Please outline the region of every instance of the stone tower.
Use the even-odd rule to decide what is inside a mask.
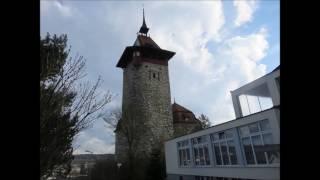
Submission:
[[[168,69],[168,61],[174,56],[174,52],[161,49],[147,34],[149,29],[146,24],[143,11],[143,22],[133,46],[126,47],[116,66],[123,69],[123,87],[122,110],[122,118],[119,122],[116,131],[116,142],[115,153],[118,162],[122,162],[126,155],[129,144],[130,143],[137,153],[145,155],[150,155],[152,147],[162,147],[163,141],[173,136],[173,119],[171,105],[170,87]],[[132,142],[127,141],[130,137]],[[131,138],[136,138],[136,141]]]

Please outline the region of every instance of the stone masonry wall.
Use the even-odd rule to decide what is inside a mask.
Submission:
[[[135,114],[141,122],[144,128],[140,135],[141,139],[137,147],[136,151],[140,152],[146,155],[150,155],[152,148],[159,145],[164,146],[161,142],[172,137],[173,135],[173,125],[171,105],[170,89],[168,69],[168,66],[154,64],[146,62],[144,62],[137,66],[131,63],[123,70],[123,101],[122,103],[123,115],[125,110],[135,111]],[[124,154],[126,143],[117,132],[116,145],[116,156],[120,158]],[[126,123],[125,118],[122,123]]]

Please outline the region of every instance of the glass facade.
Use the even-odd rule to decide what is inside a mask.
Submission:
[[[211,164],[209,152],[209,144],[207,138],[207,136],[201,136],[199,137],[198,137],[191,139],[193,151],[193,156],[194,162],[196,166],[206,166]]]
[[[217,165],[234,165],[238,164],[237,156],[236,151],[234,140],[234,134],[233,130],[228,130],[226,131],[220,132],[213,134],[210,135],[213,146],[215,156],[216,164]]]
[[[191,164],[189,144],[189,141],[187,140],[183,141],[177,143],[178,147],[179,161],[179,166],[190,166]]]
[[[263,120],[258,122],[247,125],[239,128],[239,132],[242,144],[242,146],[246,161],[246,164],[271,164],[280,163],[280,144],[273,144],[273,137],[271,132],[271,128],[268,120]]]
[[[180,167],[199,166],[199,167],[213,165],[219,166],[246,165],[263,165],[280,163],[280,145],[274,143],[274,141],[269,120],[265,119],[260,121],[231,129],[190,139],[190,145],[188,140],[181,141],[177,143],[178,148],[179,162]],[[243,154],[243,158],[238,157]],[[245,161],[240,161],[241,158]],[[212,157],[213,162],[210,161]]]
[[[266,83],[263,84],[248,91],[244,93],[239,95],[238,98],[240,105],[242,116],[246,116],[255,113],[271,108],[273,105],[272,98]]]

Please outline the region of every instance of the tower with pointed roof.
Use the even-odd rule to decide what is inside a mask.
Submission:
[[[124,136],[126,126],[132,124],[132,126],[138,124],[139,137],[134,148],[136,152],[147,156],[151,154],[152,148],[161,145],[167,139],[173,137],[173,119],[171,105],[170,86],[169,82],[168,61],[174,56],[175,52],[162,49],[153,41],[151,37],[147,36],[149,29],[146,24],[143,10],[143,22],[133,46],[126,47],[119,60],[116,67],[123,69],[123,86],[122,109],[122,118],[118,124],[116,131],[116,143],[115,152],[117,161],[123,161],[126,156],[126,151],[128,147],[127,137]]]

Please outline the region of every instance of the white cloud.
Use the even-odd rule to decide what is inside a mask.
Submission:
[[[231,98],[230,91],[235,89],[265,74],[266,66],[260,62],[266,55],[269,49],[267,38],[268,33],[266,28],[262,28],[258,31],[245,35],[234,35],[231,29],[227,36],[221,31],[226,31],[222,1],[192,2],[188,1],[182,3],[177,1],[145,3],[147,25],[150,27],[150,35],[161,48],[176,52],[175,56],[169,61],[169,68],[171,92],[171,98],[175,97],[177,102],[198,114],[203,113],[207,115],[215,125],[235,118]],[[72,2],[74,5],[67,5],[78,15],[69,17],[69,21],[64,21],[62,16],[56,17],[57,11],[48,12],[46,17],[42,21],[42,32],[67,32],[74,51],[79,52],[87,58],[88,72],[94,79],[96,74],[100,74],[104,80],[104,89],[108,89],[122,96],[122,70],[114,67],[125,47],[132,45],[135,39],[135,35],[142,23],[141,3],[131,2],[127,4],[112,2]],[[96,153],[101,152],[105,153],[114,152],[114,138],[111,132],[105,129],[104,124],[99,122],[91,129],[86,131],[76,139],[75,147],[82,145],[74,152],[79,153],[90,150]],[[109,107],[115,107],[121,105],[121,97],[111,103]],[[246,3],[250,6],[250,21],[254,9],[251,1]],[[210,49],[209,44],[214,44],[216,48]],[[242,24],[249,21],[247,17],[247,21],[239,20]],[[50,27],[46,29],[46,25]]]
[[[257,7],[257,1],[255,0],[234,0],[233,3],[234,7],[235,6],[237,13],[237,14],[236,18],[234,22],[235,26],[239,27],[240,26],[248,22],[252,21],[254,12],[256,11]]]
[[[63,2],[65,1],[53,0],[49,1],[41,0],[40,3],[40,7],[41,15],[47,15],[50,11],[54,10],[53,11],[57,10],[57,11],[61,16],[66,17],[71,17],[73,15],[74,11],[74,9],[70,6],[65,3]]]
[[[207,105],[209,105],[211,111],[209,111],[210,117],[214,117],[213,118],[214,123],[221,123],[234,118],[234,111],[233,109],[230,91],[238,88],[241,86],[262,76],[266,73],[266,65],[258,63],[266,56],[267,51],[269,47],[268,41],[266,40],[267,34],[265,29],[261,29],[260,31],[255,33],[244,36],[238,36],[232,37],[224,41],[218,49],[216,53],[217,57],[216,62],[216,68],[212,68],[212,72],[216,69],[223,69],[221,73],[217,74],[219,81],[215,83],[211,86],[215,93],[214,97],[215,97],[214,101]]]
[[[108,143],[102,139],[98,138],[93,135],[86,132],[82,132],[76,137],[77,139],[76,143],[74,144],[75,150],[74,149],[74,154],[81,154],[88,153],[85,151],[90,151],[96,154],[102,154],[109,153],[113,154],[115,149],[114,148],[114,143]]]
[[[258,62],[265,57],[268,48],[267,35],[267,30],[263,28],[256,32],[243,36],[232,36],[226,39],[221,37],[221,31],[225,22],[222,4],[219,0],[204,4],[198,3],[195,7],[190,4],[179,6],[179,11],[188,12],[185,16],[173,15],[170,22],[160,19],[161,15],[157,15],[152,22],[157,22],[157,26],[149,30],[153,33],[152,37],[162,48],[177,52],[169,63],[170,81],[172,96],[176,98],[177,103],[184,105],[198,114],[203,113],[207,114],[214,124],[234,119],[234,113],[231,98],[230,91],[263,75],[266,73],[266,66]],[[209,42],[217,44],[218,50],[209,50],[207,46]]]

